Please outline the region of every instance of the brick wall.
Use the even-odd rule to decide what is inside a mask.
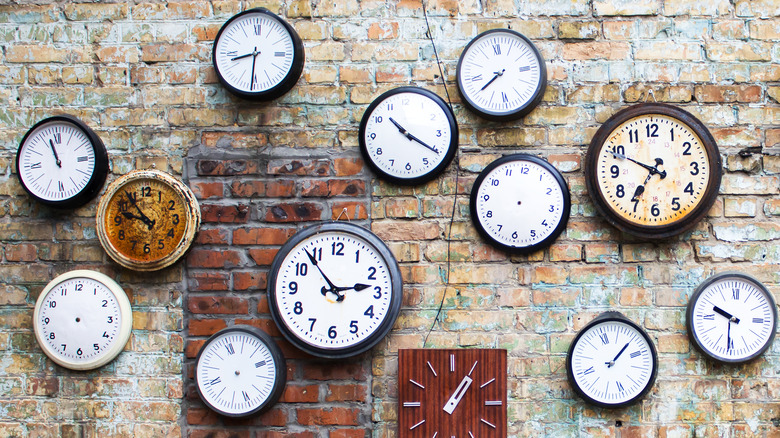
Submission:
[[[324,0],[152,2],[128,1],[86,3],[6,0],[0,3],[0,306],[0,436],[293,436],[310,437],[394,436],[396,430],[397,348],[421,347],[445,293],[443,312],[428,340],[427,347],[487,346],[509,349],[509,429],[511,436],[775,436],[780,422],[780,344],[775,344],[760,361],[737,367],[716,366],[693,351],[685,333],[684,308],[694,287],[712,273],[738,269],[758,277],[776,296],[780,291],[780,17],[780,5],[771,0],[650,1],[594,0],[519,2],[512,0],[430,0],[426,6],[460,127],[460,156],[441,178],[420,187],[402,188],[377,181],[358,159],[357,127],[365,107],[384,90],[412,83],[443,93],[419,0]],[[225,422],[204,408],[193,388],[194,357],[206,337],[228,324],[249,323],[279,336],[268,314],[264,289],[268,267],[276,250],[297,228],[339,216],[346,207],[346,217],[370,228],[390,245],[401,265],[406,286],[403,309],[393,332],[371,352],[338,364],[313,360],[277,338],[288,358],[289,384],[280,404],[261,417]],[[95,235],[96,200],[75,211],[57,212],[30,202],[17,182],[13,162],[21,136],[39,119],[62,111],[79,117],[97,131],[110,151],[112,179],[133,169],[155,166],[186,179],[200,199],[204,221],[198,239],[187,259],[154,275],[140,275],[119,267],[105,255]],[[673,103],[693,113],[709,127],[720,147],[725,169],[719,198],[707,217],[692,232],[660,242],[648,243],[622,234],[599,218],[586,192],[581,164],[590,139],[603,121],[622,107],[647,100]],[[481,242],[468,217],[468,194],[479,171],[496,157],[509,152],[529,152],[545,157],[564,173],[572,192],[572,216],[566,230],[552,247],[528,256],[509,256]],[[115,362],[93,372],[68,372],[45,359],[32,334],[32,310],[39,292],[56,274],[78,268],[98,269],[117,279],[131,298],[135,322],[130,342]],[[565,378],[565,353],[574,334],[596,315],[609,308],[622,311],[647,329],[659,349],[660,369],[654,389],[640,405],[612,412],[592,409],[574,396]],[[303,39],[307,58],[303,77],[290,93],[272,103],[258,104],[236,99],[217,84],[210,60],[211,41],[224,21],[249,6],[265,6],[288,18]],[[509,26],[534,40],[547,62],[549,84],[543,103],[523,120],[507,123],[485,122],[462,108],[454,84],[455,66],[463,46],[481,30]],[[762,148],[746,157],[738,153],[749,146]]]

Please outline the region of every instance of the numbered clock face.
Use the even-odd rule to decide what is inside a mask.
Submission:
[[[688,332],[694,346],[711,359],[725,363],[743,363],[756,358],[765,352],[774,339],[776,328],[776,310],[774,298],[764,285],[754,278],[743,273],[727,272],[710,277],[696,289],[689,302],[686,321]]]
[[[401,87],[386,92],[373,101],[363,116],[359,130],[359,139],[361,151],[364,159],[379,176],[395,183],[412,185],[429,181],[444,171],[456,153],[458,142],[458,129],[454,115],[448,105],[435,93],[416,87]]]
[[[101,201],[98,209],[97,230],[102,246],[115,261],[126,267],[137,270],[154,270],[163,268],[173,263],[183,255],[192,243],[200,222],[200,210],[194,195],[184,184],[167,174],[152,170],[132,172],[115,181],[110,185]]]
[[[640,104],[617,113],[600,128],[593,140],[587,153],[585,170],[588,190],[598,209],[611,223],[624,231],[645,238],[664,238],[689,229],[705,215],[715,200],[720,184],[722,170],[719,152],[714,140],[704,125],[688,113],[675,107],[662,104]]]
[[[453,349],[447,350],[429,349],[401,350],[399,352],[399,437],[411,437],[507,437],[507,388],[506,383],[507,365],[506,350],[480,349]]]
[[[241,97],[258,100],[270,100],[280,96],[290,90],[298,80],[303,69],[304,59],[304,51],[300,37],[287,22],[264,8],[256,8],[239,13],[226,22],[217,34],[213,48],[213,62],[220,82],[231,92]]]
[[[196,369],[196,387],[201,398],[207,406],[222,415],[233,417],[243,417],[260,413],[266,411],[278,401],[286,384],[286,366],[284,358],[279,348],[268,335],[253,326],[236,326],[224,329],[209,338],[198,353]]]
[[[339,358],[357,355],[373,347],[389,332],[400,310],[402,284],[398,265],[389,250],[379,238],[361,227],[347,223],[332,222],[307,228],[296,234],[278,252],[271,268],[268,292],[272,316],[286,338],[297,347],[313,355],[328,358]]]
[[[465,105],[474,112],[487,119],[501,121],[517,119],[527,114],[536,107],[543,97],[547,83],[545,63],[539,52],[530,40],[517,32],[507,29],[493,29],[480,34],[468,44],[461,55],[457,68],[457,84]]]
[[[569,382],[577,393],[586,401],[597,406],[609,408],[623,407],[636,403],[652,388],[657,372],[657,357],[655,348],[650,338],[640,327],[617,312],[605,312],[586,326],[574,339],[567,356],[567,371]]]
[[[123,349],[129,338],[132,325],[132,314],[129,301],[121,287],[108,277],[98,272],[83,270],[77,270],[60,275],[48,284],[38,298],[34,312],[34,329],[36,338],[44,353],[56,363],[64,367],[77,370],[85,370],[97,368],[113,360]]]
[[[479,233],[493,245],[508,251],[518,253],[529,253],[550,245],[566,227],[570,210],[570,196],[568,187],[560,172],[543,159],[528,154],[516,154],[500,158],[486,167],[476,180],[472,189],[470,206],[472,220]]]
[[[74,117],[63,115],[45,119],[36,124],[24,137],[18,150],[16,159],[17,173],[21,184],[31,197],[48,206],[59,208],[73,208],[83,205],[95,197],[104,184],[108,171],[108,159],[106,150],[100,138],[86,125]]]

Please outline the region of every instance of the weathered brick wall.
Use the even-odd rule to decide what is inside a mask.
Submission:
[[[460,126],[460,157],[441,178],[423,186],[407,189],[377,181],[358,159],[357,127],[365,107],[384,90],[412,83],[443,93],[419,0],[328,0],[71,3],[4,1],[0,4],[0,326],[0,436],[261,436],[342,437],[395,435],[397,348],[422,347],[444,293],[444,307],[426,347],[486,346],[509,349],[509,429],[512,436],[775,436],[780,429],[780,344],[775,344],[762,359],[745,366],[717,366],[693,352],[685,333],[684,310],[694,286],[713,273],[728,270],[746,271],[780,294],[780,44],[780,4],[771,0],[646,1],[594,0],[531,2],[508,0],[428,1],[429,18]],[[204,408],[193,388],[194,356],[208,335],[236,322],[256,325],[279,336],[268,314],[264,290],[268,267],[276,250],[297,228],[339,216],[346,207],[348,217],[387,240],[400,262],[406,283],[404,306],[394,331],[372,352],[342,363],[311,360],[280,340],[288,361],[289,384],[280,404],[263,416],[240,421],[223,421]],[[96,200],[75,211],[57,212],[30,202],[16,180],[13,159],[21,137],[38,119],[63,112],[78,116],[98,132],[110,151],[112,179],[133,169],[154,166],[182,176],[199,196],[205,222],[188,259],[154,275],[138,275],[108,260],[95,235]],[[708,126],[719,144],[725,169],[720,196],[708,216],[691,232],[655,244],[621,234],[598,217],[586,191],[581,164],[589,141],[602,122],[622,107],[647,100],[672,103],[694,113]],[[529,256],[509,256],[481,242],[468,218],[468,194],[478,171],[501,154],[521,151],[544,156],[564,173],[572,192],[572,216],[566,231],[552,247]],[[43,286],[58,273],[82,267],[100,270],[117,279],[131,298],[135,317],[131,341],[116,361],[94,372],[68,372],[47,360],[33,339],[32,308]],[[613,412],[592,409],[574,396],[565,378],[565,353],[574,334],[598,313],[617,308],[647,329],[659,349],[660,369],[655,388],[639,406]],[[224,21],[249,6],[264,6],[288,18],[303,39],[307,58],[303,76],[293,91],[273,102],[260,105],[231,97],[217,82],[210,61],[211,41]],[[458,104],[454,69],[463,46],[483,29],[509,26],[534,40],[547,62],[549,85],[542,104],[520,122],[490,123],[475,117]],[[737,153],[748,146],[762,149],[743,158]]]

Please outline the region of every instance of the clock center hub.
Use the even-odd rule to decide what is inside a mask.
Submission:
[[[239,376],[241,374],[240,371],[241,370],[236,370],[235,373],[236,376]]]
[[[77,323],[81,321],[80,317],[76,317],[75,321],[77,322]]]

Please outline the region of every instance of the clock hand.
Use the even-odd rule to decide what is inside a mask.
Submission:
[[[327,283],[329,287],[322,286],[321,293],[324,297],[329,291],[337,295],[337,301],[343,301],[344,295],[340,293],[339,288],[327,277],[323,271],[319,266],[316,258],[308,250],[304,249],[304,250],[312,264],[317,268],[320,273]]]
[[[731,322],[730,318],[727,322],[728,327],[727,330],[727,344],[726,351],[728,352],[730,349],[731,344],[730,331],[731,326]]]
[[[255,81],[255,72],[256,58],[259,53],[258,51],[257,53],[257,47],[255,47],[252,54],[253,57],[252,62],[252,67],[250,79],[250,90],[253,90]]]
[[[50,138],[49,143],[55,159],[56,161],[56,165],[61,168],[62,167],[61,162],[61,161],[59,158],[53,142]]]
[[[499,77],[503,75],[505,71],[505,69],[503,69],[499,72],[494,72],[494,77],[483,86],[480,90],[481,91],[483,91]]]
[[[361,291],[371,286],[370,285],[359,283],[357,283],[353,286],[346,287],[334,286],[328,288],[324,286],[321,289],[322,295],[326,295],[329,291],[337,295],[337,302],[340,302],[344,300],[345,296],[342,292],[348,290]]]
[[[604,363],[608,365],[608,368],[613,366],[617,360],[619,358],[629,345],[629,343],[626,343],[623,348],[619,351],[612,361],[606,362]]]
[[[234,61],[252,56],[256,56],[256,53],[254,52],[250,52],[252,53],[249,53],[231,58],[229,59],[232,61]],[[256,48],[255,49],[256,51]]]
[[[125,190],[125,194],[129,201],[138,211],[141,216],[139,217],[142,221],[150,230],[155,226],[155,221],[148,218],[143,212],[137,204],[135,200],[128,191]]]
[[[730,322],[739,323],[740,319],[734,316],[717,306],[713,306],[713,311],[728,319]]]
[[[438,150],[435,148],[427,144],[415,136],[410,133],[396,121],[391,117],[388,119],[398,128],[399,132],[409,139],[411,141],[415,141],[425,147],[429,149],[438,154]]]
[[[465,376],[456,389],[445,404],[443,408],[444,411],[451,415],[457,406],[465,395],[472,382],[472,380],[469,376]]]
[[[667,175],[666,171],[660,170],[656,167],[659,165],[663,165],[663,161],[660,157],[655,159],[656,166],[651,166],[640,162],[623,154],[618,153],[613,150],[607,150],[615,157],[621,159],[625,159],[634,163],[646,169],[650,172],[650,175],[657,174],[659,175],[661,179],[664,179]]]

